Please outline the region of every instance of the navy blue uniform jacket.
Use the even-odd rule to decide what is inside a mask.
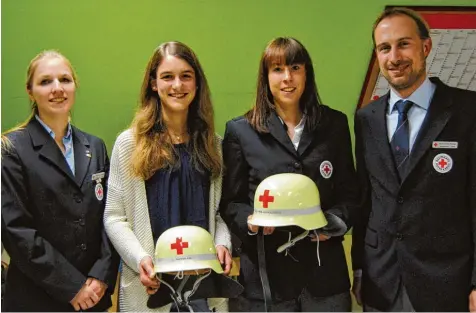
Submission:
[[[282,173],[298,173],[310,177],[316,184],[319,190],[322,210],[338,215],[350,228],[352,213],[358,202],[358,187],[356,181],[348,123],[345,115],[322,104],[319,109],[319,122],[312,130],[305,126],[297,151],[292,143],[282,123],[274,112],[268,118],[268,133],[261,134],[254,130],[245,118],[239,117],[227,123],[223,144],[225,171],[220,213],[234,234],[242,241],[241,249],[241,272],[238,280],[245,286],[244,297],[252,299],[263,299],[262,289],[258,269],[256,237],[248,235],[247,217],[253,213],[253,207],[255,191],[260,182],[270,175]],[[320,243],[321,267],[317,263],[316,243],[312,243],[308,238],[300,241],[289,251],[299,262],[294,261],[292,257],[276,252],[277,247],[288,241],[288,233],[277,230],[271,235],[265,236],[265,244],[267,269],[272,295],[277,300],[296,299],[305,287],[315,296],[330,296],[348,291],[350,286],[345,255],[342,243],[343,237],[335,237]],[[331,162],[334,171],[328,179],[321,174],[320,166],[325,161]]]
[[[471,286],[476,284],[475,246],[476,242],[476,93],[447,86],[438,79],[431,79],[437,86],[426,117],[420,130],[400,181],[396,171],[388,138],[385,118],[388,107],[388,94],[359,110],[356,115],[356,148],[357,170],[363,193],[361,212],[354,225],[352,254],[354,267],[363,269],[362,285],[363,299],[366,304],[381,311],[386,311],[395,298],[402,278],[411,302],[416,311],[468,311]],[[452,166],[450,170],[440,172],[435,169],[442,153],[446,159],[442,164],[451,161]],[[434,141],[457,142],[456,148],[434,148]]]
[[[59,147],[37,120],[33,118],[25,128],[8,134],[12,146],[2,150],[2,211],[2,241],[11,258],[2,310],[7,311],[74,311],[69,301],[73,299],[88,277],[94,277],[108,284],[108,290],[99,303],[90,310],[103,311],[111,306],[110,295],[114,289],[118,266],[118,258],[105,233],[103,225],[103,217],[106,195],[106,184],[109,162],[103,141],[72,126],[75,162],[75,175],[73,175]],[[104,188],[104,197],[99,201],[95,193],[96,181],[92,181],[92,175],[103,172],[105,176],[101,183]]]

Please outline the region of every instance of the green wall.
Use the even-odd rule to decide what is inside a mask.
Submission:
[[[3,0],[1,4],[2,22],[1,34],[2,54],[2,108],[1,125],[2,131],[25,119],[29,111],[28,99],[24,89],[25,72],[30,59],[43,49],[57,48],[69,58],[78,72],[80,83],[72,119],[79,128],[103,138],[110,150],[118,133],[129,125],[136,107],[142,77],[147,61],[155,47],[164,41],[179,40],[191,46],[198,55],[209,81],[215,106],[217,131],[222,135],[226,120],[241,114],[252,105],[260,54],[268,41],[277,36],[295,36],[308,48],[314,62],[318,88],[325,103],[346,113],[351,120],[365,75],[372,47],[370,34],[373,21],[386,4],[399,5],[476,5],[476,0],[396,0],[392,1],[372,0],[327,0],[175,0],[171,1],[153,0],[84,0],[76,1],[54,0]]]

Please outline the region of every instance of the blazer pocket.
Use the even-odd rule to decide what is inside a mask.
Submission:
[[[377,248],[378,246],[378,236],[377,232],[369,228],[367,228],[365,238],[365,244],[373,248]]]

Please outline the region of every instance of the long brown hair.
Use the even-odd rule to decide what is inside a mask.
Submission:
[[[312,62],[309,54],[305,47],[296,39],[288,37],[279,37],[272,40],[265,49],[261,57],[258,75],[256,98],[255,104],[252,109],[245,114],[245,116],[253,128],[260,132],[264,133],[268,132],[267,124],[267,120],[272,111],[276,109],[273,96],[269,87],[268,74],[270,66],[274,63],[282,63],[286,65],[299,64],[304,64],[306,72],[306,83],[304,91],[300,99],[299,103],[301,111],[306,115],[306,127],[313,129],[319,120],[319,107],[321,100],[317,90]]]
[[[40,62],[46,59],[58,58],[62,59],[69,68],[71,72],[73,80],[77,88],[79,86],[79,82],[75,71],[69,60],[62,54],[56,50],[45,50],[36,55],[30,62],[27,71],[26,80],[25,85],[27,92],[31,92],[33,87],[33,78],[37,68]],[[38,114],[38,109],[37,105],[35,101],[30,99],[31,112],[25,121],[22,122],[10,129],[6,131],[2,134],[2,148],[8,148],[11,146],[11,142],[9,140],[6,136],[8,134],[25,128],[32,118],[34,118],[35,114]]]
[[[194,69],[196,77],[197,92],[188,109],[187,127],[190,138],[190,147],[192,147],[192,164],[198,171],[208,170],[213,178],[221,174],[222,162],[215,139],[214,116],[209,87],[203,70],[194,52],[181,42],[167,42],[156,48],[148,63],[143,80],[140,95],[140,103],[131,126],[134,136],[136,146],[132,156],[132,170],[135,175],[145,180],[149,178],[158,170],[162,168],[176,166],[178,162],[171,139],[166,130],[167,126],[163,120],[161,100],[157,92],[152,89],[152,84],[157,78],[157,70],[164,58],[168,55],[177,57],[185,61]]]

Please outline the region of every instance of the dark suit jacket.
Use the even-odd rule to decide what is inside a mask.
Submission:
[[[468,311],[468,296],[472,285],[476,285],[475,249],[476,237],[476,93],[449,87],[437,79],[431,79],[437,86],[426,117],[408,160],[404,175],[400,182],[395,168],[387,134],[386,119],[389,94],[373,102],[357,112],[355,121],[357,170],[363,192],[362,211],[353,231],[353,268],[363,268],[363,292],[364,302],[374,308],[385,311],[396,296],[399,284],[402,279],[413,307],[418,311]],[[441,153],[449,155],[453,162],[452,169],[446,173],[439,173],[434,167],[435,157]],[[449,141],[458,142],[458,149],[433,149],[433,141]]]
[[[337,215],[350,226],[350,214],[358,200],[356,178],[352,155],[348,123],[345,115],[326,106],[320,106],[320,121],[315,129],[304,129],[297,152],[276,113],[271,114],[268,120],[269,133],[261,134],[254,130],[244,117],[235,118],[227,123],[223,144],[225,170],[223,192],[220,208],[222,216],[236,236],[242,241],[241,252],[241,272],[238,280],[245,286],[244,296],[248,298],[263,299],[262,289],[257,264],[256,236],[248,236],[247,217],[253,213],[254,194],[259,183],[270,175],[281,173],[299,173],[309,176],[317,185],[320,193],[321,205],[324,211],[329,211]],[[310,292],[317,296],[329,296],[344,292],[349,290],[348,272],[341,236],[320,243],[321,268],[317,264],[316,243],[311,243],[309,239],[300,240],[290,252],[299,262],[294,261],[291,257],[276,252],[277,247],[288,241],[288,232],[281,232],[278,227],[273,234],[265,237],[267,270],[274,299],[285,300],[296,299],[306,285]],[[326,160],[331,162],[334,168],[332,176],[328,180],[322,176],[319,168],[321,163]]]
[[[103,225],[103,214],[106,197],[99,201],[95,194],[96,181],[92,181],[92,174],[104,172],[106,176],[102,181],[102,185],[105,189],[109,165],[106,148],[102,140],[73,127],[73,138],[75,162],[75,174],[74,177],[60,149],[40,123],[34,117],[25,128],[7,135],[13,147],[2,151],[2,241],[11,258],[7,279],[6,290],[2,311],[73,311],[70,301],[82,287],[88,277],[94,277],[108,284],[108,292],[92,310],[103,311],[111,306],[110,295],[114,289],[118,266],[118,257],[106,236]]]

